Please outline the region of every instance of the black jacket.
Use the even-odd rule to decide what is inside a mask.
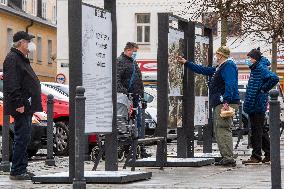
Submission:
[[[144,93],[144,88],[142,79],[142,75],[137,63],[130,57],[126,56],[123,52],[120,57],[117,58],[117,92],[126,94],[131,93],[141,96],[143,99]],[[133,80],[132,84],[129,88],[129,84],[132,76],[134,65],[135,63],[135,76]]]
[[[25,113],[31,113],[43,111],[42,107],[41,98],[41,90],[40,81],[31,67],[29,59],[24,56],[18,49],[12,48],[6,57],[3,64],[3,71],[4,71],[3,75],[4,95],[5,113],[9,115],[15,116],[19,114],[16,109],[23,106],[25,107]]]

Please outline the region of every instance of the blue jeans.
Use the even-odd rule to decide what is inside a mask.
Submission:
[[[31,129],[32,115],[23,113],[18,115],[14,117],[14,124],[15,122],[14,131],[13,151],[12,164],[11,171],[10,175],[19,175],[27,172],[28,160],[27,148],[29,143],[30,143],[31,137]]]

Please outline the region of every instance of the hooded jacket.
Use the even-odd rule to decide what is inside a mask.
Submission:
[[[244,111],[249,114],[254,113],[265,113],[267,109],[268,97],[268,93],[279,81],[279,79],[277,75],[267,69],[267,65],[270,65],[270,63],[267,59],[263,57],[260,61],[250,66],[251,71],[246,93],[245,99],[243,107]]]

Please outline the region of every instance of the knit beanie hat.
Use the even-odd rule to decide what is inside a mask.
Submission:
[[[256,60],[257,61],[259,61],[261,59],[262,55],[262,53],[260,51],[260,47],[256,48],[258,49],[252,49],[247,55],[247,56]]]
[[[230,55],[230,49],[229,48],[225,46],[221,46],[221,47],[217,49],[216,54],[219,54],[225,57],[226,58],[228,58]]]

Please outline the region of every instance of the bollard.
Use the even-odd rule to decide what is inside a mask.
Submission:
[[[45,163],[46,165],[51,166],[55,166],[55,162],[53,154],[53,120],[53,116],[54,100],[54,96],[50,94],[49,94],[47,98],[48,98],[47,105],[47,157]]]
[[[141,132],[141,134],[140,138],[144,139],[145,137],[145,109],[140,108],[139,112],[140,111],[142,111],[142,115],[141,128],[140,127],[141,131],[140,134]]]
[[[278,100],[279,91],[275,90],[271,90],[273,91],[270,91],[270,98],[271,98],[269,103],[270,107],[269,118],[270,138],[270,149],[271,169],[271,181],[272,189],[281,189],[281,172],[280,151],[280,104]]]
[[[9,129],[10,116],[5,114],[3,110],[3,119],[2,136],[2,157],[1,166],[0,166],[2,171],[5,172],[10,172],[10,163],[9,159],[10,155],[10,147],[9,143],[10,143],[9,131],[10,127]],[[4,111],[4,108],[3,109]],[[12,146],[11,147],[12,149]]]
[[[85,119],[85,103],[86,97],[84,97],[85,90],[82,86],[78,86],[76,87],[75,108],[75,177],[73,181],[73,189],[85,189],[86,187],[86,180],[84,176],[84,147],[85,149],[84,143]]]

